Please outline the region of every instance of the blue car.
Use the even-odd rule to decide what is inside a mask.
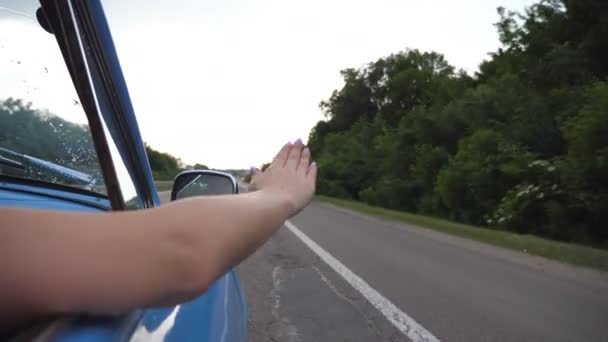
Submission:
[[[28,1],[7,1],[0,8],[0,206],[23,207],[73,211],[93,211],[140,210],[160,205],[159,197],[108,24],[100,0],[34,0]],[[38,336],[47,341],[243,341],[247,338],[246,303],[237,273],[232,270],[219,279],[205,294],[188,303],[166,308],[143,308],[116,317],[56,317],[43,320],[17,330],[0,334],[2,340],[32,340]],[[234,177],[222,172],[193,170],[177,175],[170,199],[211,194],[238,193],[238,185]]]

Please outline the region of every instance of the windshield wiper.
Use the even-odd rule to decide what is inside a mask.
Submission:
[[[0,156],[0,164],[3,165],[18,169],[22,170],[25,168],[23,164],[18,162],[11,159]]]
[[[79,182],[92,189],[96,185],[96,180],[92,175],[78,171],[47,161],[0,147],[0,152],[21,159],[25,162],[31,164],[69,179]],[[12,167],[24,170],[25,166],[21,163],[11,159],[0,156],[0,163]]]

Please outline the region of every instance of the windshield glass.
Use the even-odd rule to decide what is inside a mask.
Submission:
[[[43,29],[35,18],[39,4],[37,0],[0,1],[0,174],[55,183],[105,193],[100,167],[85,113],[81,106],[54,36]]]

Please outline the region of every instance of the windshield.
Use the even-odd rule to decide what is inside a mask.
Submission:
[[[46,32],[36,20],[36,11],[40,5],[36,0],[21,1],[0,1],[0,175],[4,175],[37,180],[105,193],[100,167],[85,113],[81,106],[54,36]]]

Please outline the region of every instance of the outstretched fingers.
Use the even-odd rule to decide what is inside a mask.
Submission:
[[[302,142],[299,138],[292,146],[291,150],[289,151],[289,155],[286,163],[285,166],[290,169],[296,171],[300,162],[303,146]]]
[[[315,163],[311,164],[311,153],[309,148],[304,145],[300,138],[293,143],[294,144],[288,143],[284,145],[274,158],[270,168],[281,168],[285,167],[312,178],[313,180],[316,179],[317,167]],[[261,172],[258,169],[257,172]]]
[[[253,191],[258,190],[257,185],[260,180],[262,176],[262,171],[259,169],[255,167],[251,167],[250,172],[250,180],[249,184],[248,191],[252,192]]]
[[[300,160],[298,165],[297,170],[298,173],[307,174],[307,173],[309,169],[311,155],[310,150],[307,146],[306,148],[304,148],[301,154]]]
[[[308,170],[307,177],[314,182],[316,181],[317,174],[318,170],[318,166],[317,166],[316,162],[312,162],[309,167]]]
[[[283,146],[277,154],[273,160],[273,161],[270,166],[271,167],[276,168],[276,167],[280,168],[284,167],[288,159],[290,152],[292,148],[292,144],[289,142]]]

